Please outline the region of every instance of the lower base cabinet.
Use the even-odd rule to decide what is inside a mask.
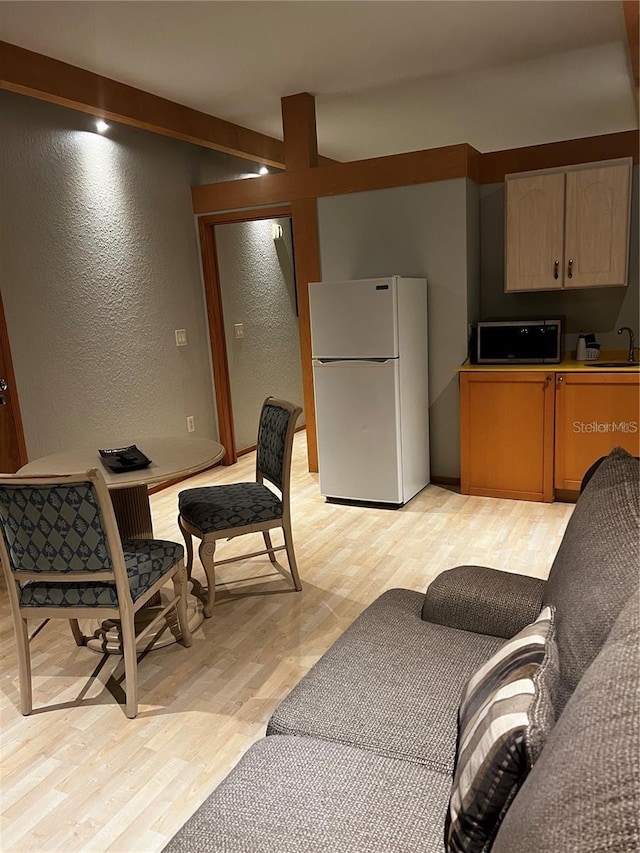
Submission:
[[[461,373],[461,489],[463,494],[537,501],[553,501],[553,473],[554,387],[553,374],[536,371],[526,372],[470,371]]]
[[[607,454],[616,446],[620,446],[635,456],[640,455],[639,410],[640,381],[637,375],[602,373],[587,375],[580,373],[563,373],[556,376],[556,410],[554,487],[559,490],[578,490],[585,472],[595,460]]]
[[[640,376],[616,371],[599,371],[591,374],[566,372],[476,370],[460,373],[461,403],[461,490],[463,494],[547,502],[554,501],[554,490],[578,491],[585,472],[595,460],[620,445],[635,456],[640,455]]]

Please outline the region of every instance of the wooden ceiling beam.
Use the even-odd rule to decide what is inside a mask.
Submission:
[[[299,336],[306,431],[307,454],[309,471],[318,472],[318,458],[312,354],[309,295],[309,282],[318,281],[321,277],[318,212],[316,198],[301,198],[291,202],[291,211],[297,300],[299,320]],[[281,105],[284,136],[285,162],[287,173],[295,173],[301,170],[312,170],[318,167],[317,137],[315,99],[309,92],[281,98]]]
[[[423,183],[450,178],[465,177],[468,172],[468,154],[471,147],[463,144],[421,151],[295,170],[249,180],[224,182],[192,187],[193,210],[196,214],[279,203],[289,203],[298,200]]]
[[[493,152],[482,154],[467,144],[453,145],[427,150],[290,171],[244,181],[230,181],[192,187],[192,203],[195,214],[293,202],[299,199],[314,198],[424,183],[461,177],[467,177],[481,184],[504,181],[504,174],[632,156],[635,163],[639,163],[638,130],[623,132]]]
[[[640,3],[636,0],[623,0],[622,4],[626,28],[628,51],[633,82],[635,87],[636,101],[640,84]]]
[[[253,161],[280,168],[284,168],[284,145],[282,141],[80,68],[0,40],[0,88],[101,117]]]
[[[640,5],[639,0],[623,0],[622,4],[623,8],[627,38],[627,51],[630,74],[632,80],[636,117],[640,118]]]
[[[485,153],[480,156],[480,169],[479,182],[483,184],[502,182],[506,174],[586,163],[631,156],[636,164],[639,160],[638,148],[639,134],[637,130],[609,134]]]
[[[314,168],[318,166],[318,153],[316,119],[315,99],[310,93],[301,93],[293,96],[282,97],[281,102],[282,119],[284,140],[284,155],[286,171],[291,171],[297,169]]]

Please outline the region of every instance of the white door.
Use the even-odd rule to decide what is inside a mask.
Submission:
[[[400,428],[398,422],[398,359],[381,362],[359,361],[343,361],[324,363],[314,362],[314,375],[321,493],[328,497],[377,502],[402,503]]]
[[[310,283],[309,289],[312,342],[312,355],[317,358],[329,357],[350,358],[392,358],[398,356],[396,278],[340,282]]]

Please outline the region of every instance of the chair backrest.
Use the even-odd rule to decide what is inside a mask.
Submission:
[[[96,468],[79,474],[39,477],[14,475],[0,476],[0,553],[8,584],[11,576],[18,582],[32,579],[74,583],[81,580],[116,582],[119,601],[121,595],[127,595],[126,570],[115,517],[104,479]]]
[[[256,459],[256,479],[260,482],[266,478],[281,491],[285,499],[289,484],[292,448],[295,426],[302,409],[289,402],[269,397],[263,403],[259,424]]]

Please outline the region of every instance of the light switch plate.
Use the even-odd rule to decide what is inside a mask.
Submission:
[[[175,334],[176,346],[184,346],[188,344],[187,337],[187,333],[186,329],[176,329]]]
[[[187,428],[188,432],[194,432],[195,430],[195,425],[194,416],[188,416],[186,420],[187,420]]]

